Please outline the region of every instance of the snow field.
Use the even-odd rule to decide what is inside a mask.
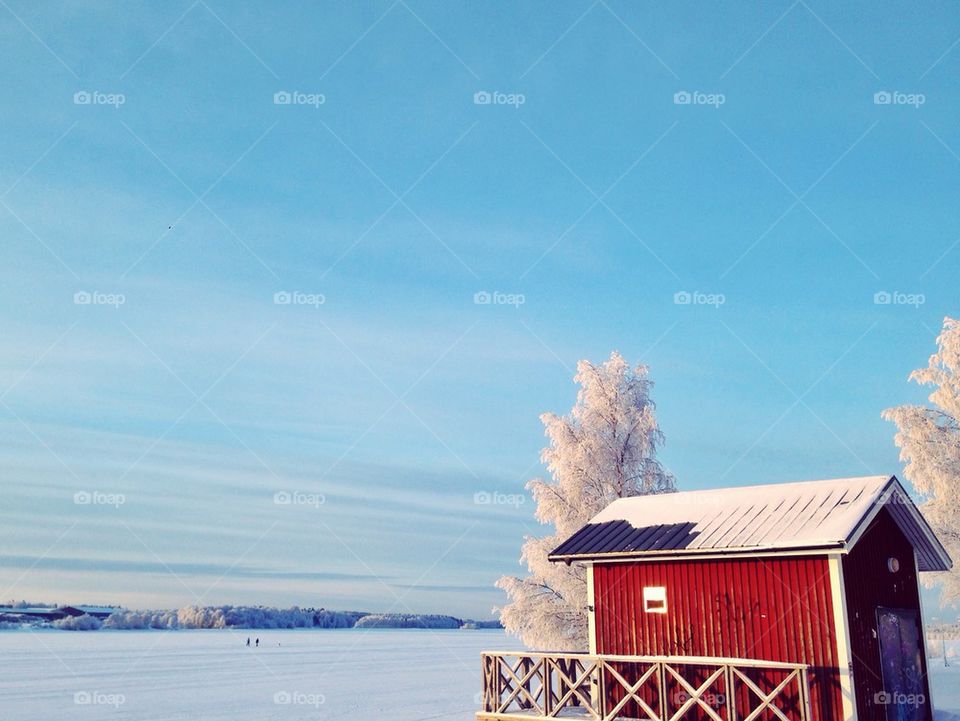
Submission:
[[[107,719],[121,721],[287,721],[388,718],[392,721],[469,721],[480,702],[480,651],[515,646],[501,631],[347,629],[343,630],[200,630],[73,633],[58,631],[0,631],[0,649],[6,668],[0,679],[0,717],[7,721],[81,721]],[[259,636],[261,648],[252,646]],[[244,646],[249,635],[252,647]]]

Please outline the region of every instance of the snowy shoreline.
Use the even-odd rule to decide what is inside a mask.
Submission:
[[[467,629],[501,628],[498,620],[479,621],[438,614],[376,613],[292,607],[285,609],[255,606],[188,606],[172,610],[130,610],[121,608],[72,606],[57,607],[21,606],[0,607],[0,630],[29,630],[44,629],[74,631],[119,630],[238,629],[346,629],[355,628],[456,630]]]

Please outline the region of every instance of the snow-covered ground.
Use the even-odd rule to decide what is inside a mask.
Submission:
[[[949,666],[945,667],[943,658],[942,645],[940,641],[928,641],[928,654],[927,659],[931,693],[933,705],[936,711],[937,721],[960,721],[960,641],[946,641],[947,659]]]
[[[519,644],[498,630],[417,630],[347,629],[339,630],[213,630],[69,632],[52,630],[0,632],[0,718],[4,721],[80,721],[108,719],[122,721],[325,721],[384,718],[393,721],[471,721],[479,703],[481,650],[519,649]],[[960,641],[947,641],[950,667],[944,667],[939,642],[930,645],[928,658],[933,700],[938,721],[960,721]],[[260,648],[244,646],[247,637],[261,640]]]
[[[401,721],[469,721],[477,709],[480,686],[480,651],[519,647],[500,630],[341,630],[215,630],[70,632],[49,630],[0,632],[0,717],[5,721],[79,721],[109,719],[120,721],[279,721],[383,719]],[[251,645],[259,637],[260,649]],[[244,646],[249,635],[251,648]]]

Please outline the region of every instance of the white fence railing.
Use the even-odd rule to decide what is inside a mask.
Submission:
[[[512,719],[548,719],[581,718],[599,721],[625,719],[649,721],[810,721],[807,665],[735,659],[702,657],[656,657],[490,652],[482,654],[483,685],[482,708],[476,715],[482,721],[508,721]]]

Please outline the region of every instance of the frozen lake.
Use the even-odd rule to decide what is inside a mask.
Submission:
[[[478,707],[481,651],[520,647],[501,631],[350,630],[236,630],[123,631],[113,632],[16,631],[0,632],[0,657],[4,661],[0,682],[0,717],[5,721],[75,721],[111,719],[118,721],[284,721],[388,718],[393,721],[469,721]],[[245,647],[246,637],[260,638],[261,648]]]
[[[945,667],[940,642],[928,643],[928,654],[927,659],[932,702],[937,713],[938,721],[960,721],[960,659],[958,655],[960,651],[960,641],[947,641],[947,650],[949,667]]]
[[[483,650],[517,649],[520,645],[500,631],[351,629],[345,630],[233,630],[125,631],[112,632],[0,631],[0,654],[4,669],[0,677],[0,718],[4,721],[77,721],[109,719],[119,721],[328,721],[384,718],[393,721],[472,721],[479,704],[480,678],[479,654]],[[950,642],[951,667],[944,669],[942,657],[929,657],[933,700],[944,721],[960,721],[960,642]],[[260,648],[244,646],[247,636],[261,641]]]

